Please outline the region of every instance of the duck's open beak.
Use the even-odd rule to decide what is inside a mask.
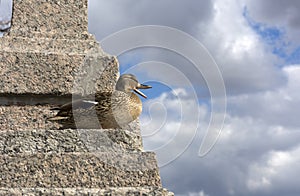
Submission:
[[[145,98],[147,98],[147,96],[143,93],[137,89],[146,89],[153,88],[151,86],[142,84],[139,84],[136,89],[132,89],[135,90],[133,91]]]

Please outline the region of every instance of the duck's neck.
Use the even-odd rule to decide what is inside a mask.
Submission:
[[[132,101],[136,103],[142,103],[141,100],[138,95],[133,92],[129,92],[128,95],[130,95]]]
[[[141,114],[142,110],[142,102],[138,95],[134,94],[136,93],[130,92],[130,103],[131,107],[130,107],[131,109],[130,110],[131,116],[135,119]]]

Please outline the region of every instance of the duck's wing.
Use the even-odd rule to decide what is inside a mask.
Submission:
[[[79,99],[65,104],[63,105],[58,109],[61,111],[68,111],[74,109],[86,109],[91,107],[97,104],[98,104],[98,102],[90,100],[84,99]]]
[[[66,117],[71,115],[72,114],[72,110],[81,109],[87,109],[98,104],[98,102],[87,99],[79,99],[65,104],[59,107],[53,108],[50,109],[53,110],[58,110],[56,117]]]
[[[111,109],[110,108],[112,96],[112,92],[99,92],[94,95],[90,95],[80,99],[75,100],[71,102],[65,104],[59,107],[53,108],[50,109],[53,110],[57,110],[58,112],[55,117],[49,118],[55,120],[60,120],[63,118],[65,118],[73,116],[73,110],[84,109],[82,110],[88,109],[94,106],[95,106],[97,111],[101,113],[102,112],[106,112]]]
[[[113,92],[99,92],[95,94],[95,102],[97,102],[97,106],[96,107],[97,113],[106,113],[111,111],[112,103],[113,102],[115,97]]]
[[[53,108],[50,110],[58,110],[58,112],[56,115],[56,116],[48,118],[48,120],[52,121],[56,121],[65,120],[71,118],[73,115],[73,108],[74,110],[79,109],[87,109],[97,104],[98,102],[93,101],[89,100],[81,99],[79,99],[72,102],[67,103],[63,105],[60,107]]]
[[[73,109],[85,109],[89,108],[98,104],[105,105],[110,103],[111,101],[112,96],[112,92],[100,92],[102,93],[97,93],[93,96],[87,96],[83,98],[75,100],[71,102],[69,102],[59,107],[55,107],[50,109],[51,110],[65,111],[69,111]]]

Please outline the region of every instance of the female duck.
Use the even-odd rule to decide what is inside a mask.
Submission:
[[[56,116],[47,119],[51,121],[56,121],[64,126],[61,128],[91,128],[89,129],[98,128],[108,129],[111,128],[120,128],[138,118],[142,111],[142,103],[140,99],[137,95],[138,94],[145,98],[147,98],[139,89],[146,89],[151,88],[151,86],[140,84],[135,76],[131,74],[122,74],[116,84],[116,90],[113,92],[98,92],[93,96],[88,96],[83,99],[76,100],[72,102],[65,104],[58,108],[54,108],[51,110],[59,110]]]

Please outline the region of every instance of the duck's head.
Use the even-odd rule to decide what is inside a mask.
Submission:
[[[137,89],[145,89],[152,88],[152,87],[148,85],[140,84],[137,79],[133,74],[124,74],[122,75],[121,75],[117,82],[116,86],[116,90],[122,91],[125,92],[131,92],[132,90],[138,94],[145,98],[147,98],[147,96]]]

